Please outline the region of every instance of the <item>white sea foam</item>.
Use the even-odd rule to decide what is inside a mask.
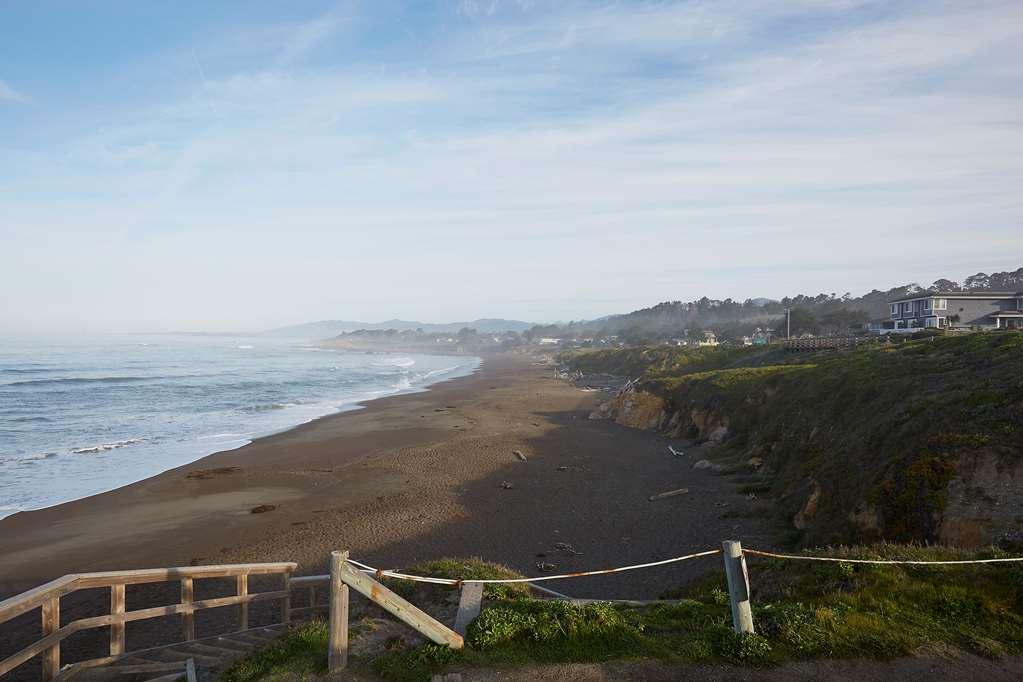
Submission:
[[[254,347],[256,346],[246,344],[237,345],[237,348],[247,350],[256,348]]]
[[[416,363],[414,359],[406,357],[400,357],[398,358],[394,358],[373,364],[377,366],[408,368],[414,366]]]
[[[72,454],[92,454],[109,451],[141,443],[146,439],[138,438],[131,438],[122,440],[105,443],[94,446],[70,449]]]

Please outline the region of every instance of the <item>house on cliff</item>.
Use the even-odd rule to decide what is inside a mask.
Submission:
[[[870,323],[868,330],[882,333],[887,331],[904,332],[926,328],[971,329],[1023,329],[1023,292],[970,291],[942,292],[923,291],[890,301],[888,318]]]

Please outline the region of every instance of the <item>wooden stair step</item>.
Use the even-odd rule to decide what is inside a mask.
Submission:
[[[226,647],[234,647],[244,653],[251,652],[257,645],[251,642],[236,639],[231,636],[222,636],[217,638],[218,644],[222,644]]]
[[[231,635],[231,638],[234,639],[249,643],[254,646],[262,646],[270,642],[275,638],[262,637],[251,634],[248,632],[243,632],[241,633],[236,633]]]
[[[152,673],[178,671],[184,672],[185,668],[185,662],[151,662],[140,664],[122,665],[119,663],[102,669],[111,673],[121,675],[141,673]]]
[[[193,651],[199,654],[216,656],[222,659],[234,659],[244,654],[238,650],[212,645],[202,642],[192,642],[176,647],[180,650]]]
[[[194,659],[196,663],[206,666],[215,667],[220,663],[220,658],[202,654],[197,654],[185,651],[181,651],[175,648],[166,648],[153,653],[166,661],[186,661],[189,659]],[[183,646],[179,643],[177,646]]]
[[[187,673],[183,670],[178,673],[174,673],[157,677],[150,678],[145,682],[176,682],[185,678]]]

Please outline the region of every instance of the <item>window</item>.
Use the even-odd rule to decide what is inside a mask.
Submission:
[[[903,308],[903,317],[912,317],[913,304],[910,302],[902,304]]]
[[[923,309],[926,310],[930,310],[931,308],[932,303],[932,299],[925,299],[923,305]]]
[[[898,316],[898,304],[890,304],[890,314],[893,316]]]
[[[937,298],[939,299],[934,299],[934,306],[933,306],[935,310],[947,310],[947,299],[941,298]]]

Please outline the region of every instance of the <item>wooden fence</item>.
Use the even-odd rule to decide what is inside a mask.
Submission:
[[[255,602],[280,599],[282,623],[290,620],[290,575],[298,566],[293,562],[282,562],[134,570],[67,575],[21,594],[0,602],[0,624],[36,609],[41,611],[42,638],[0,662],[0,677],[37,656],[42,655],[42,679],[46,682],[69,675],[82,668],[106,665],[128,655],[125,651],[125,627],[127,622],[177,615],[181,615],[184,641],[196,640],[194,613],[201,610],[239,605],[239,630],[248,630],[248,604]],[[79,662],[61,669],[61,641],[78,631],[110,626],[109,656]],[[79,619],[60,626],[61,597],[79,589],[110,588],[110,614]],[[181,597],[179,603],[131,611],[125,611],[125,585],[163,582],[180,581]],[[237,595],[198,601],[194,599],[194,580],[235,577]],[[250,593],[248,589],[249,575],[280,574],[283,580],[282,590]]]
[[[350,562],[347,550],[332,553],[329,575],[290,577],[297,567],[295,563],[246,564],[77,574],[63,577],[0,603],[0,624],[37,608],[41,610],[43,637],[0,663],[0,676],[42,654],[43,681],[67,678],[83,668],[107,665],[131,654],[125,652],[125,626],[127,622],[180,614],[185,642],[196,641],[194,613],[201,610],[238,605],[239,609],[238,631],[248,630],[248,603],[270,600],[281,600],[281,622],[287,624],[298,614],[314,615],[327,609],[330,627],[327,665],[332,673],[346,668],[348,660],[349,591],[354,590],[434,642],[455,649],[463,648],[466,629],[481,611],[484,582],[524,582],[549,597],[584,604],[595,600],[578,600],[531,583],[531,580],[545,580],[603,574],[649,566],[643,565],[532,579],[448,581],[462,590],[453,630],[369,576],[381,577],[394,572],[378,571]],[[652,565],[723,553],[736,632],[753,632],[748,577],[740,543],[729,541],[722,548],[659,562]],[[110,625],[109,656],[90,659],[61,668],[60,642],[77,631]],[[78,619],[60,626],[60,597],[77,590],[103,587],[110,588],[110,615]],[[130,611],[125,611],[125,585],[166,581],[181,581],[181,600],[176,604]],[[235,577],[236,595],[198,601],[194,600],[194,579]],[[281,574],[283,581],[282,590],[249,593],[248,577],[259,574]],[[309,590],[308,607],[291,608],[292,591]],[[317,604],[317,589],[328,589],[327,603]],[[437,581],[415,576],[400,576],[410,580]],[[653,602],[622,602],[640,605]]]

